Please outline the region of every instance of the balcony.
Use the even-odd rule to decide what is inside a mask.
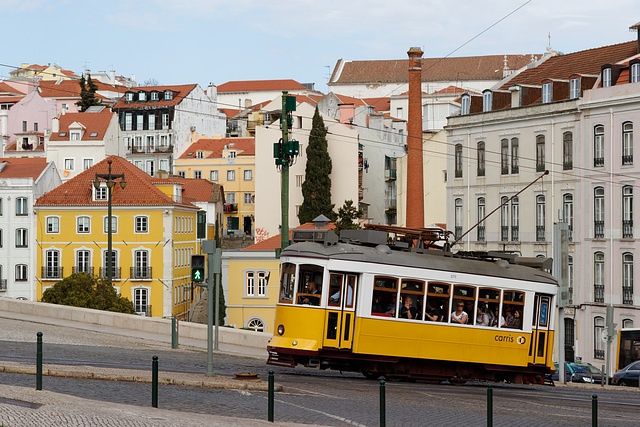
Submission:
[[[121,267],[114,267],[112,270],[112,280],[120,280],[121,278]],[[105,267],[100,267],[99,271],[100,275],[100,277],[107,277],[107,268]]]
[[[622,227],[622,237],[625,238],[633,238],[633,220],[623,220]]]
[[[81,273],[85,273],[89,274],[93,276],[94,272],[94,268],[93,267],[83,266],[73,266],[72,269],[72,274]]]
[[[594,349],[594,358],[599,359],[604,359],[604,355],[605,351],[600,349]]]
[[[594,167],[603,167],[604,165],[604,157],[597,157],[599,158],[594,158]]]
[[[477,240],[481,242],[484,242],[486,239],[485,230],[485,226],[483,225],[479,225],[477,228]]]
[[[7,290],[7,279],[0,279],[0,292],[8,291]]]
[[[545,240],[545,226],[536,226],[536,241],[539,242],[544,242]]]
[[[604,238],[604,221],[594,221],[594,238]]]
[[[222,210],[226,213],[236,213],[238,212],[238,208],[236,203],[226,203],[228,204],[224,204],[224,209]]]
[[[170,153],[174,150],[172,145],[162,145],[160,146],[135,146],[129,147],[128,152],[130,154],[149,154]]]
[[[63,267],[55,266],[43,266],[41,271],[41,275],[42,279],[47,280],[58,280],[63,278]]]
[[[512,226],[511,229],[511,240],[514,241],[519,241],[519,227],[517,226]]]
[[[594,302],[600,303],[604,303],[604,285],[594,285]]]
[[[623,284],[622,291],[622,303],[625,304],[632,305],[633,303],[633,287],[631,286],[624,286]]]
[[[385,180],[393,180],[397,179],[397,170],[395,169],[385,169]]]
[[[143,267],[138,266],[134,267],[130,267],[130,278],[134,280],[151,280],[152,276],[152,268],[150,267]]]
[[[633,155],[623,155],[622,158],[622,165],[632,165],[633,163]]]
[[[501,241],[508,241],[509,231],[509,227],[507,226],[501,226]]]

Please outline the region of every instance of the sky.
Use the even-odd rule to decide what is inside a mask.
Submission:
[[[217,85],[237,80],[293,79],[301,83],[315,83],[315,88],[326,93],[326,84],[338,60],[406,59],[410,46],[422,47],[425,57],[468,56],[503,54],[541,54],[550,45],[556,51],[568,53],[637,39],[637,33],[628,31],[630,26],[640,22],[640,0],[617,0],[612,3],[600,0],[323,0],[220,1],[216,0],[102,0],[0,0],[0,15],[7,26],[0,51],[0,77],[8,78],[10,71],[24,63],[45,65],[56,63],[79,74],[84,70],[103,71],[115,70],[116,74],[129,77],[133,74],[139,84],[153,80],[162,85],[199,83],[204,89],[210,83]]]

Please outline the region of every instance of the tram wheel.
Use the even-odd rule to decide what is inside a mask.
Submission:
[[[366,378],[370,380],[376,380],[380,378],[381,376],[381,374],[377,372],[367,371],[362,371],[362,373],[365,377]]]
[[[449,379],[450,384],[451,384],[455,386],[461,386],[466,384],[467,382],[467,380],[458,378],[453,378]]]

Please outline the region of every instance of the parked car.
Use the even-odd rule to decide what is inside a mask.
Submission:
[[[573,363],[565,362],[566,368],[566,382],[600,383],[602,379],[602,372],[597,368],[592,365],[584,363]],[[559,364],[554,362],[555,372],[553,373],[551,378],[555,381],[559,381]]]
[[[636,361],[631,363],[622,369],[618,371],[613,375],[612,382],[613,385],[628,386],[633,386],[638,387],[638,383],[640,372],[640,361]]]

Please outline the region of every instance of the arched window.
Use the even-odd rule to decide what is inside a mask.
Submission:
[[[594,238],[604,238],[604,232],[605,210],[604,187],[595,187],[594,190]]]
[[[569,293],[568,297],[569,301],[569,304],[573,304],[573,296],[574,274],[574,267],[573,256],[568,256],[568,289]]]
[[[622,258],[623,269],[622,292],[623,297],[622,300],[623,304],[633,304],[633,254],[628,252],[627,253],[623,253]]]
[[[519,197],[514,197],[511,201],[511,241],[519,241]]]
[[[622,125],[622,165],[633,165],[633,122],[624,122]]]
[[[538,195],[536,198],[536,241],[541,241],[539,242],[545,241],[545,195]]]
[[[599,316],[594,318],[594,358],[599,359],[604,359],[604,354],[605,344],[603,339],[603,335],[605,323],[605,319]]]
[[[604,125],[596,125],[594,128],[594,167],[604,167]]]
[[[455,178],[461,178],[462,176],[462,144],[456,144],[455,149]]]
[[[569,235],[569,241],[572,241],[573,217],[573,198],[572,194],[565,194],[563,197],[563,220],[567,223]]]
[[[511,172],[512,174],[519,173],[519,139],[517,138],[512,138],[511,141]]]
[[[265,323],[259,318],[255,317],[248,319],[246,327],[249,329],[251,329],[257,332],[264,332],[265,330]]]
[[[508,139],[502,139],[501,142],[501,172],[503,175],[509,173],[509,146]]]
[[[633,238],[633,186],[624,186],[622,189],[622,196],[623,202],[622,211],[622,238]]]
[[[477,227],[477,241],[486,241],[485,230],[485,221],[482,221],[486,215],[485,206],[485,198],[481,196],[478,200],[478,213],[477,211],[478,216],[477,221],[481,221]]]
[[[634,323],[632,319],[623,319],[622,322],[622,328],[633,328],[633,323]]]
[[[541,172],[545,171],[546,166],[545,165],[545,135],[536,135],[536,171]]]
[[[455,223],[455,239],[459,238],[462,234],[462,200],[461,198],[457,198],[454,203],[455,207],[455,213],[454,211],[455,217],[454,219]]]
[[[604,293],[605,263],[604,252],[595,252],[594,255],[594,302],[604,303]]]
[[[563,170],[572,170],[573,166],[573,159],[572,161],[573,155],[572,144],[573,140],[572,136],[572,132],[565,132],[563,135]]]
[[[462,115],[466,115],[470,114],[470,95],[466,94],[463,94],[461,98],[461,113]]]
[[[508,241],[509,217],[509,208],[507,203],[508,201],[508,197],[504,195],[501,199],[501,241]]]
[[[480,141],[477,145],[477,175],[478,177],[483,176],[485,176],[485,143],[484,141]]]

